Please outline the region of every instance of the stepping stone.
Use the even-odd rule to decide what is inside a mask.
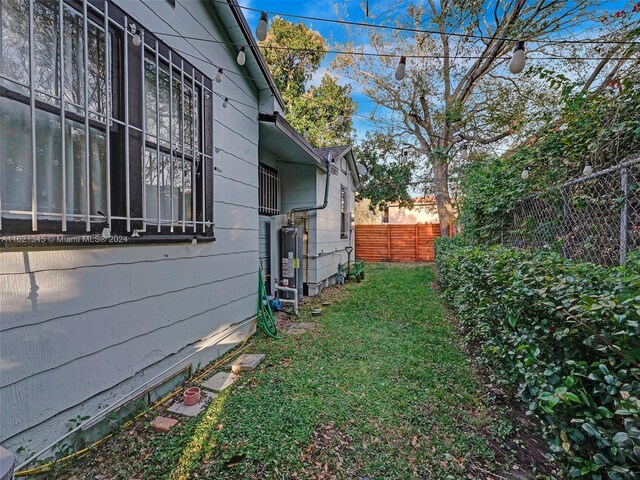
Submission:
[[[322,305],[322,307],[330,307],[331,305],[331,303],[329,302],[323,302]]]
[[[265,358],[265,354],[243,354],[232,364],[231,368],[234,373],[237,373],[245,371],[253,371],[261,362]]]
[[[310,323],[300,322],[302,323],[295,324],[289,329],[287,333],[293,335],[297,335],[302,334],[314,329],[316,325],[314,323]]]
[[[315,309],[311,311],[312,315],[312,316],[317,317],[322,315],[322,310],[320,309]]]
[[[201,384],[203,388],[214,391],[219,392],[225,389],[230,386],[236,381],[238,377],[236,374],[227,372],[219,372]]]
[[[308,330],[295,327],[293,327],[287,331],[287,334],[292,335],[300,335],[308,332]]]
[[[204,392],[202,392],[200,401],[194,405],[188,406],[184,405],[182,400],[176,402],[167,410],[170,412],[191,417],[195,416],[202,412],[207,405],[216,395],[212,393],[211,394]]]
[[[174,419],[166,417],[158,416],[151,422],[151,427],[158,432],[164,433],[167,432],[174,426],[179,422]]]

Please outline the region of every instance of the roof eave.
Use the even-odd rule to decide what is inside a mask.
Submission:
[[[270,89],[282,110],[285,108],[284,101],[277,87],[266,62],[251,32],[251,29],[247,22],[245,17],[239,5],[236,0],[226,0],[235,19],[247,43],[247,47],[252,53],[254,57],[262,75],[268,83]],[[219,0],[212,0],[219,5]]]
[[[316,161],[318,167],[325,171],[326,167],[324,159],[318,154],[315,151],[307,141],[280,115],[276,111],[273,114],[259,113],[259,121],[264,122],[269,122],[274,123],[279,130],[294,142],[313,159]]]

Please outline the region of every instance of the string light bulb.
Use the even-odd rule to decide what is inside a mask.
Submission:
[[[344,121],[344,116],[342,112],[337,116],[337,117],[335,121],[337,125],[343,125]]]
[[[517,41],[514,52],[509,64],[509,71],[513,74],[517,74],[521,73],[524,69],[526,56],[525,55],[525,43],[522,41]]]
[[[404,165],[408,160],[408,150],[404,149],[403,148],[401,156],[400,161],[399,160],[400,165]]]
[[[222,105],[223,108],[227,108],[229,100],[228,97],[225,97],[223,102]]]
[[[238,65],[243,66],[244,66],[246,62],[246,57],[245,48],[243,45],[237,55],[237,61]]]
[[[221,83],[222,81],[223,69],[221,68],[219,68],[215,76],[215,80],[217,83]]]
[[[133,45],[137,47],[141,46],[142,40],[141,36],[136,26],[133,22],[130,26],[131,32],[133,34],[132,41]]]
[[[525,166],[521,174],[522,181],[523,180],[527,180],[529,177],[530,173],[528,167]]]
[[[468,160],[469,156],[469,151],[467,142],[462,145],[461,154],[461,158],[464,160]]]
[[[582,172],[584,176],[588,176],[589,175],[593,172],[593,168],[590,163],[590,162],[587,161]]]
[[[406,75],[406,57],[401,55],[397,69],[395,73],[395,77],[397,81],[400,81],[404,79]]]
[[[267,29],[268,15],[265,11],[261,12],[261,17],[256,28],[256,38],[260,41],[264,41],[267,36]]]

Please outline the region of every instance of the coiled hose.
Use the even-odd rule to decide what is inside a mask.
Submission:
[[[258,300],[257,323],[258,327],[268,336],[277,339],[282,338],[277,335],[277,329],[272,309],[269,300],[262,274],[262,267],[259,268],[259,291]]]

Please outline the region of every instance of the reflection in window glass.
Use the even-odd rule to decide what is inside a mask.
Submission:
[[[0,0],[0,37],[2,45],[0,52],[0,74],[25,85],[29,85],[29,36],[24,34],[29,31],[29,0]],[[11,82],[0,80],[1,84],[25,94],[29,93],[28,89],[19,87]]]
[[[192,220],[191,171],[191,161],[185,161],[185,172],[183,178],[181,159],[174,158],[173,178],[171,174],[171,167],[169,155],[160,152],[160,164],[158,165],[158,156],[156,150],[146,149],[144,166],[145,178],[145,195],[146,217],[151,223],[158,223],[158,204],[160,208],[160,221],[167,224],[171,222],[171,209],[173,204],[173,221]],[[173,181],[173,194],[171,187]]]
[[[3,210],[31,211],[32,203],[31,197],[32,187],[31,134],[31,127],[29,106],[4,98],[0,98],[0,136],[1,140],[0,145],[0,191]]]
[[[32,169],[30,134],[30,115],[28,106],[1,97],[0,106],[3,114],[0,118],[0,138],[4,139],[0,144],[1,190],[3,210],[31,211],[32,206],[31,194],[32,186]],[[44,111],[36,110],[36,176],[38,212],[45,215],[49,213],[58,214],[62,213],[63,201],[63,163],[61,159],[61,125],[59,116]],[[67,214],[87,215],[87,187],[84,125],[67,120],[65,150],[67,205]],[[89,166],[91,174],[91,213],[95,215],[98,210],[104,211],[106,207],[106,157],[104,133],[90,129],[90,151]]]
[[[84,77],[85,73],[84,62],[84,55],[83,18],[81,14],[66,4],[64,10],[64,76],[65,90],[64,94],[65,100],[68,104],[66,108],[79,114],[83,114],[84,98]]]
[[[34,36],[35,40],[34,57],[35,62],[34,69],[35,88],[38,92],[38,99],[53,104],[58,104],[60,79],[59,70],[59,42],[58,19],[59,8],[57,0],[36,0],[34,4]]]

